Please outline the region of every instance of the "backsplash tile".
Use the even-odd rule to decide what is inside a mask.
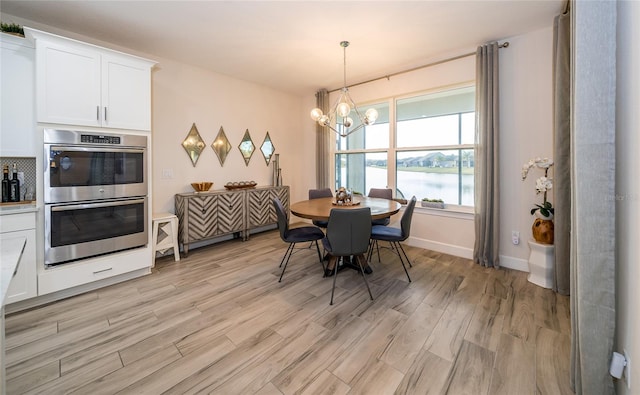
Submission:
[[[11,180],[12,174],[12,165],[16,163],[18,172],[24,172],[24,185],[20,185],[20,200],[23,201],[28,188],[30,187],[34,194],[34,199],[35,201],[36,181],[36,158],[12,157],[0,157],[0,171],[6,164],[9,169],[9,177]],[[0,177],[2,177],[1,172]]]

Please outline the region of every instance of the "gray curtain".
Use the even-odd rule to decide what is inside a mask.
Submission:
[[[489,267],[499,267],[499,165],[498,161],[499,135],[499,91],[498,76],[499,46],[497,41],[477,47],[476,56],[476,129],[474,154],[475,194],[475,240],[473,256],[476,263]]]
[[[570,260],[571,264],[571,382],[577,394],[594,394],[603,395],[615,393],[613,381],[607,370],[612,353],[616,318],[615,303],[615,192],[616,64],[616,2],[579,0],[572,3],[572,79],[571,170],[572,189],[571,244]]]
[[[331,188],[330,184],[329,170],[330,166],[330,141],[328,128],[321,126],[316,123],[316,188],[318,189]],[[324,88],[316,93],[316,106],[322,110],[325,115],[329,112],[329,92]]]
[[[570,291],[570,227],[571,213],[570,134],[571,66],[570,5],[568,1],[566,12],[555,17],[554,22],[553,63],[554,107],[554,185],[554,199],[555,213],[554,218],[555,270],[553,290],[564,295],[568,295]]]

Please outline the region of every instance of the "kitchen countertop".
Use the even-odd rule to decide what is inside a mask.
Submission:
[[[35,203],[25,202],[23,203],[16,203],[8,205],[4,204],[0,205],[0,215],[15,214],[21,213],[34,212],[39,211]]]
[[[1,303],[0,306],[3,306],[9,285],[15,273],[26,244],[26,237],[15,237],[17,238],[4,239],[0,245],[0,299]]]

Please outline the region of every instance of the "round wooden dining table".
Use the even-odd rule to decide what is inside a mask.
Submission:
[[[367,207],[371,208],[371,215],[372,219],[380,219],[389,217],[398,212],[401,208],[401,204],[393,200],[378,198],[373,198],[362,196],[353,196],[354,204],[348,206],[335,204],[335,198],[331,197],[320,198],[302,201],[294,203],[290,207],[291,213],[299,217],[313,220],[324,221],[328,220],[332,209],[353,209]]]

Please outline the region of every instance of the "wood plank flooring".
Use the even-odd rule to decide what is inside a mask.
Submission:
[[[334,306],[328,305],[333,278],[323,278],[315,249],[302,249],[293,255],[282,282],[278,283],[279,263],[286,247],[275,230],[254,235],[246,242],[234,240],[191,251],[188,257],[176,263],[171,256],[157,259],[153,274],[6,317],[7,394],[195,394],[572,394],[569,385],[570,321],[569,299],[529,283],[524,272],[483,268],[464,259],[417,248],[405,247],[414,265],[409,269],[413,282],[409,284],[397,257],[388,249],[381,249],[381,264],[373,255],[373,274],[367,276],[375,299],[371,302],[359,273],[347,269],[338,274]]]

